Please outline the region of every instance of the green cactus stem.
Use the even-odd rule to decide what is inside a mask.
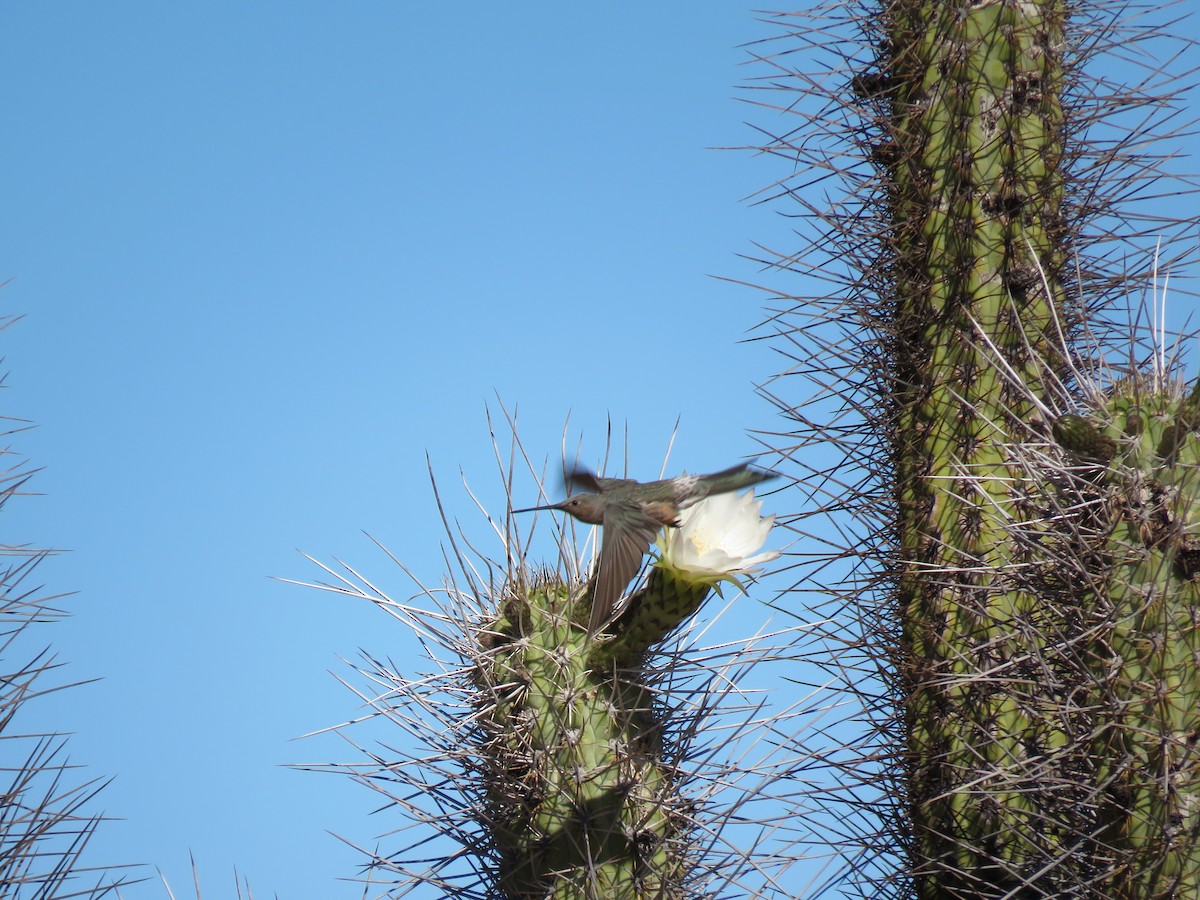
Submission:
[[[801,246],[764,247],[760,263],[810,278],[800,286],[759,285],[795,298],[786,310],[771,309],[762,326],[789,361],[761,390],[790,424],[760,432],[815,501],[788,519],[805,540],[831,552],[799,570],[793,596],[807,597],[816,637],[811,651],[846,711],[837,738],[816,754],[831,776],[807,795],[838,810],[834,838],[813,824],[810,840],[829,843],[845,861],[828,885],[871,900],[1200,896],[1183,873],[1200,871],[1193,856],[1191,746],[1195,656],[1193,583],[1200,557],[1190,526],[1198,402],[1166,409],[1155,397],[1180,360],[1165,342],[1153,347],[1156,370],[1123,421],[1103,403],[1110,365],[1128,375],[1146,358],[1143,337],[1163,335],[1161,304],[1148,304],[1129,325],[1130,349],[1111,363],[1102,358],[1119,331],[1088,314],[1126,302],[1163,272],[1193,266],[1195,219],[1133,213],[1138,203],[1190,185],[1171,176],[1176,114],[1172,59],[1195,48],[1178,23],[1156,25],[1118,5],[1004,0],[897,1],[777,14],[783,40],[749,96],[789,118],[759,149],[793,166],[768,193],[797,203]],[[1153,40],[1138,76],[1103,70],[1102,57]],[[1162,236],[1164,255],[1145,265],[1147,227]]]
[[[1114,871],[1109,896],[1120,898],[1163,898],[1200,896],[1200,581],[1200,438],[1195,431],[1197,390],[1188,397],[1132,379],[1117,385],[1104,411],[1120,450],[1112,465],[1114,525],[1104,551],[1114,564],[1100,608],[1105,628],[1093,648],[1096,677],[1101,691],[1093,752],[1098,765],[1097,784],[1104,795],[1099,842],[1112,853]]]
[[[698,611],[712,590],[712,580],[691,580],[675,569],[662,565],[652,567],[646,586],[632,595],[623,611],[610,628],[611,636],[606,636],[592,649],[588,664],[598,672],[636,665],[652,647],[662,642],[683,622]]]
[[[1043,367],[1061,365],[1055,329],[1064,305],[1056,277],[1062,258],[1059,210],[1062,192],[1061,5],[1054,3],[912,3],[893,4],[883,70],[893,152],[885,157],[893,180],[890,201],[897,275],[894,318],[895,447],[901,557],[900,599],[903,619],[914,870],[920,897],[976,897],[1011,889],[1055,854],[1062,825],[1047,817],[1042,798],[1027,790],[1033,755],[1052,752],[1063,740],[1026,679],[989,677],[988,673],[1038,654],[1037,599],[1006,581],[1003,573],[1017,563],[1008,534],[1012,520],[1020,516],[1003,447],[1035,415],[1033,400],[1016,383],[1036,384]],[[1005,377],[994,353],[1017,378]]]
[[[653,696],[631,672],[614,672],[591,663],[587,631],[577,623],[580,592],[552,580],[510,596],[503,617],[486,630],[489,647],[476,668],[475,681],[488,701],[478,716],[488,736],[486,751],[489,821],[500,861],[499,883],[506,898],[683,898],[685,877],[689,870],[685,838],[688,805],[678,792],[675,771],[664,759],[661,722],[654,709]]]

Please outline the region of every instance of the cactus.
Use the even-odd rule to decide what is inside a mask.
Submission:
[[[844,54],[823,76],[795,72],[783,52],[772,56],[768,90],[820,92],[859,119],[845,129],[830,110],[786,102],[826,132],[782,137],[763,148],[849,177],[848,200],[830,209],[803,200],[814,231],[807,255],[788,252],[767,263],[841,282],[832,295],[771,313],[777,340],[798,364],[763,389],[793,425],[784,439],[775,428],[763,438],[793,470],[820,444],[844,454],[833,478],[826,458],[793,476],[829,492],[822,514],[851,536],[841,552],[859,562],[813,609],[828,619],[848,607],[857,626],[822,629],[808,656],[841,646],[823,662],[853,701],[863,736],[847,747],[808,747],[828,761],[832,784],[812,791],[832,802],[849,790],[856,813],[840,816],[839,846],[858,846],[860,855],[830,880],[867,897],[1182,897],[1196,893],[1196,815],[1192,745],[1197,728],[1193,494],[1195,401],[1170,383],[1161,339],[1149,367],[1131,364],[1111,379],[1087,353],[1114,333],[1088,313],[1144,280],[1144,273],[1116,271],[1094,219],[1120,215],[1106,196],[1125,198],[1161,175],[1145,138],[1170,111],[1161,95],[1090,96],[1079,63],[1122,38],[1106,10],[1053,3],[896,3],[861,10],[857,39],[842,32],[836,11],[798,26],[782,15],[789,37]],[[1087,129],[1136,104],[1153,112],[1117,141],[1089,148]],[[816,397],[793,402],[781,378],[811,372]],[[843,402],[822,420],[819,401],[831,395]],[[834,145],[844,134],[858,158]]]
[[[1002,451],[1036,410],[1035,400],[1011,389],[1006,371],[1021,384],[1034,384],[1042,368],[1058,369],[1052,340],[1063,309],[1060,270],[1061,139],[1061,15],[1054,4],[897,5],[883,68],[893,83],[874,96],[886,108],[896,156],[886,163],[892,183],[896,266],[892,440],[897,489],[898,579],[910,765],[909,794],[921,896],[975,896],[980,884],[1013,889],[1021,876],[1061,847],[1062,814],[1025,790],[1021,759],[1055,750],[1064,738],[1022,679],[984,680],[979,674],[1043,652],[1037,597],[1004,576],[1020,563],[1006,532],[1022,511],[1013,501],[1013,474]]]
[[[1093,750],[1099,796],[1096,841],[1113,871],[1108,890],[1112,897],[1179,897],[1200,895],[1200,587],[1200,445],[1195,434],[1200,421],[1200,381],[1190,393],[1162,379],[1143,376],[1120,381],[1095,411],[1096,431],[1119,449],[1104,471],[1105,499],[1111,517],[1096,549],[1109,568],[1102,588],[1092,596],[1098,631],[1089,645],[1097,690]]]
[[[781,773],[794,768],[794,759],[746,753],[742,741],[755,741],[761,728],[788,723],[796,711],[760,712],[761,703],[738,700],[737,676],[781,654],[778,642],[734,642],[714,651],[689,646],[680,629],[722,581],[731,581],[778,553],[755,554],[771,527],[752,495],[720,494],[682,510],[680,527],[661,538],[652,571],[601,635],[589,635],[590,590],[567,527],[559,531],[562,566],[540,570],[525,560],[512,516],[505,532],[506,561],[486,560],[488,569],[505,573],[499,583],[483,586],[451,536],[466,587],[426,593],[437,605],[427,611],[396,602],[350,568],[321,567],[334,579],[315,586],[374,601],[413,627],[438,666],[439,674],[411,678],[372,658],[363,674],[388,688],[370,698],[375,711],[418,737],[426,751],[418,766],[369,750],[373,763],[306,767],[350,773],[450,841],[442,855],[428,852],[429,835],[413,844],[421,854],[371,853],[372,884],[392,878],[391,892],[422,884],[461,897],[600,899],[791,895],[769,872],[790,865],[788,810],[770,786],[791,789]],[[741,822],[753,826],[747,837],[721,836]],[[748,811],[761,804],[775,806],[757,822]],[[755,796],[739,784],[753,779]],[[416,863],[437,856],[427,869]]]
[[[689,868],[685,850],[686,802],[677,791],[675,774],[663,755],[662,730],[650,690],[637,679],[588,665],[588,638],[575,613],[582,595],[569,585],[553,580],[514,590],[503,605],[503,614],[482,631],[488,645],[472,673],[478,688],[479,722],[487,752],[481,755],[493,837],[499,862],[497,880],[505,897],[683,897],[683,877]]]

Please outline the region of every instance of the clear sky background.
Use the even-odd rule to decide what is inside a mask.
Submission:
[[[72,620],[42,632],[69,665],[63,678],[103,680],[44,701],[37,721],[74,733],[70,755],[92,775],[115,777],[98,806],[121,820],[100,829],[90,862],[156,864],[185,895],[194,852],[210,896],[229,896],[235,864],[261,897],[354,897],[359,855],[326,832],[367,844],[400,823],[348,779],[291,771],[284,764],[358,757],[335,738],[292,739],[359,714],[357,699],[334,679],[360,648],[416,663],[418,648],[401,627],[372,607],[270,580],[320,576],[296,551],[346,559],[403,599],[416,589],[361,532],[370,532],[432,585],[442,578],[441,531],[425,465],[429,454],[449,509],[486,547],[490,532],[459,483],[460,469],[489,510],[504,511],[484,407],[519,406],[521,438],[532,454],[557,466],[565,424],[591,464],[603,455],[608,420],[629,432],[630,474],[656,475],[678,417],[671,471],[720,469],[759,449],[746,429],[778,427],[772,410],[753,390],[782,364],[764,343],[739,343],[761,319],[766,295],[710,277],[757,278],[752,241],[781,243],[788,223],[742,199],[789,172],[784,164],[707,148],[756,142],[745,122],[780,124],[733,99],[748,55],[737,46],[770,33],[745,3],[619,4],[602,12],[562,3],[213,3],[6,3],[0,6],[0,92],[4,311],[28,316],[0,336],[9,377],[3,412],[39,423],[12,445],[44,469],[32,486],[45,495],[10,505],[4,540],[70,549],[40,570],[49,591],[75,591]],[[123,892],[131,900],[164,896],[153,882]],[[752,599],[742,614],[757,625],[770,611]]]

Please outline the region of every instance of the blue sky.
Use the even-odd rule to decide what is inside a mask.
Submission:
[[[28,315],[0,337],[9,377],[4,412],[39,423],[12,444],[40,467],[36,497],[10,507],[7,540],[70,549],[41,570],[49,591],[74,591],[71,620],[48,633],[71,678],[104,680],[45,700],[37,716],[74,734],[71,759],[114,781],[99,804],[120,821],[102,828],[90,860],[157,864],[184,894],[194,851],[210,895],[225,895],[235,864],[262,897],[353,896],[358,855],[326,832],[365,842],[397,825],[347,780],[283,769],[285,763],[355,758],[334,738],[292,739],[357,715],[357,700],[332,677],[359,648],[413,659],[416,644],[376,609],[269,579],[318,577],[297,551],[348,560],[402,598],[416,589],[361,533],[377,537],[429,584],[442,578],[441,533],[425,467],[427,454],[444,485],[448,509],[484,540],[488,531],[458,481],[460,470],[490,510],[503,511],[484,406],[519,406],[520,436],[532,454],[557,464],[565,421],[585,460],[600,461],[608,422],[629,433],[630,474],[655,475],[678,417],[672,470],[713,471],[757,451],[747,429],[776,427],[772,409],[753,392],[781,363],[764,344],[738,343],[762,318],[763,295],[710,276],[755,279],[756,268],[736,255],[786,234],[787,222],[741,199],[788,173],[779,163],[707,148],[755,142],[744,120],[774,124],[732,97],[748,72],[738,45],[769,33],[745,3],[627,4],[596,14],[563,3],[7,3],[3,10],[3,172],[4,311]],[[124,892],[132,900],[163,895],[153,883]]]

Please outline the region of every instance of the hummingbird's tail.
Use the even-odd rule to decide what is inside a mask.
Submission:
[[[739,490],[778,477],[779,473],[755,466],[750,461],[718,472],[697,477],[698,483],[706,487],[705,496]]]

